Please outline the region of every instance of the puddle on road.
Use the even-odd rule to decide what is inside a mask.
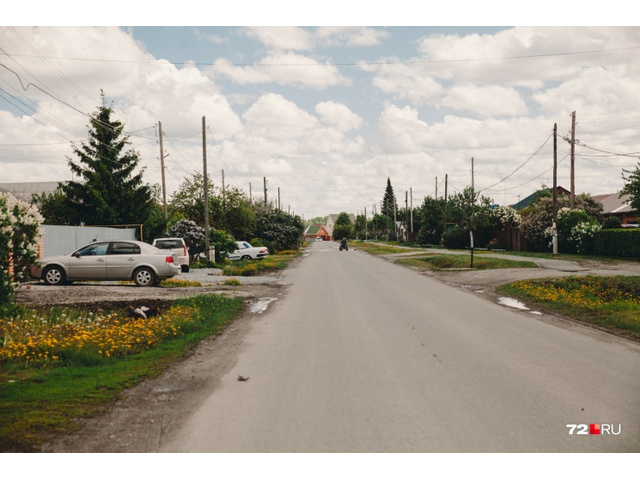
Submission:
[[[263,313],[268,308],[269,304],[278,299],[276,298],[270,297],[268,298],[264,298],[260,299],[250,307],[250,309],[251,313],[258,314]]]
[[[541,315],[541,312],[533,311],[524,304],[518,300],[508,297],[498,297],[498,303],[501,305],[522,310],[527,311],[532,314]]]

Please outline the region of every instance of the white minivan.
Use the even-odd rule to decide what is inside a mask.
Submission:
[[[181,269],[182,272],[189,272],[189,255],[187,246],[183,238],[158,238],[154,240],[152,245],[162,250],[170,251],[177,254]]]

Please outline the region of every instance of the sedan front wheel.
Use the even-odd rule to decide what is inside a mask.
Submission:
[[[154,271],[147,267],[143,267],[135,271],[133,279],[137,286],[142,287],[146,287],[154,285],[156,280]]]
[[[51,285],[63,285],[66,280],[66,276],[64,271],[62,267],[56,266],[50,266],[45,269],[43,273],[42,277],[46,284]]]

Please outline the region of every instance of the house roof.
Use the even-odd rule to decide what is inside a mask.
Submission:
[[[516,203],[511,206],[513,209],[518,210],[522,209],[534,203],[539,195],[539,191],[537,191]],[[570,195],[569,191],[560,186],[556,186],[558,194]],[[548,188],[547,191],[552,192],[552,188]]]
[[[307,228],[304,234],[305,235],[317,235],[317,234],[322,227],[321,225],[312,225],[308,227]]]
[[[609,215],[632,212],[634,211],[630,204],[631,197],[627,194],[620,196],[619,193],[600,195],[593,197],[595,201],[600,202],[603,206],[603,215]]]
[[[11,183],[0,183],[0,189],[9,192],[19,199],[26,202],[30,202],[34,194],[40,195],[44,193],[51,193],[55,192],[60,182],[57,181],[53,182],[33,182]]]

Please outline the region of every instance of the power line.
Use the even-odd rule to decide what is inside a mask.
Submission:
[[[257,68],[268,67],[323,67],[346,66],[402,65],[421,64],[462,63],[504,60],[535,59],[540,58],[587,55],[593,54],[626,51],[640,49],[640,45],[634,46],[604,49],[564,52],[555,52],[536,54],[493,57],[446,59],[428,59],[369,61],[322,63],[253,63],[227,62],[223,64],[218,64],[210,62],[176,61],[165,60],[136,60],[114,59],[82,57],[70,57],[42,56],[43,59],[55,59],[72,61],[115,63],[156,64],[162,66],[169,64],[175,66],[196,66],[219,67],[235,66],[239,67],[250,66]],[[5,54],[20,57],[30,57],[34,55],[10,53]]]

